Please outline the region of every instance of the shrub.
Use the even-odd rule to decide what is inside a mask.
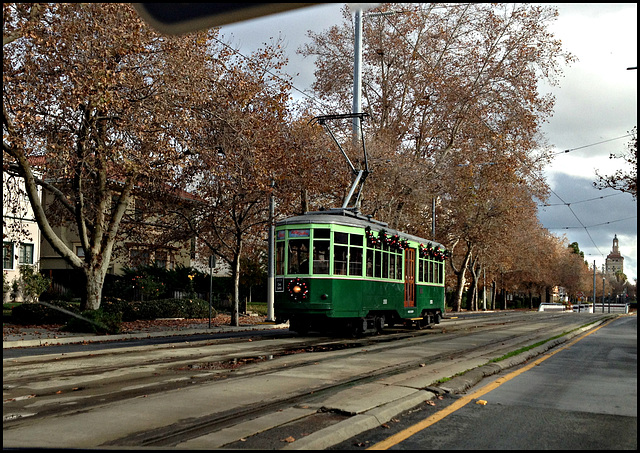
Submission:
[[[20,275],[18,284],[25,302],[37,302],[39,296],[49,288],[51,282],[50,280],[34,270],[33,266],[25,265],[21,265],[19,269]]]
[[[106,313],[122,313],[122,321],[150,320],[161,318],[201,318],[208,317],[208,302],[201,299],[165,299],[146,301],[138,301],[130,302],[117,299],[110,299],[103,301],[102,308]],[[212,317],[217,314],[212,308]]]
[[[66,324],[61,330],[72,332],[107,334],[116,334],[120,332],[122,317],[120,313],[108,313],[100,309],[96,310],[88,310],[81,313],[82,318],[71,317]]]
[[[54,309],[39,303],[34,304],[21,304],[12,308],[11,317],[12,323],[24,325],[55,324],[64,324],[71,316],[63,311]],[[50,304],[74,313],[79,313],[79,305],[73,303],[61,301],[52,301]]]

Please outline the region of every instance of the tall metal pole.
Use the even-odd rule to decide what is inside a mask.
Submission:
[[[269,224],[268,247],[268,272],[267,305],[267,317],[266,321],[271,322],[275,322],[274,313],[274,283],[275,279],[274,260],[274,238],[275,234],[274,215],[274,202],[275,204],[273,190],[275,183],[273,180],[271,183],[272,190],[270,195],[269,208]]]
[[[209,301],[209,322],[208,326],[210,330],[211,329],[212,319],[212,287],[213,287],[212,283],[213,269],[214,269],[216,264],[215,261],[215,255],[211,255],[209,259],[210,282]]]
[[[596,291],[596,262],[594,259],[593,274],[593,297],[592,302],[593,304],[592,313],[595,313],[595,309]]]
[[[602,299],[601,297],[602,303],[602,313],[604,313],[604,309],[605,293],[605,278],[604,269],[604,265],[603,263],[602,270]]]
[[[355,27],[354,34],[355,38],[354,47],[354,75],[353,80],[353,104],[352,113],[361,113],[361,94],[362,72],[361,66],[362,62],[362,9],[357,9],[355,13]],[[355,146],[360,140],[360,117],[353,117],[352,132],[354,144]]]
[[[432,199],[432,240],[436,241],[436,236],[435,238],[436,232],[436,200],[434,196]]]

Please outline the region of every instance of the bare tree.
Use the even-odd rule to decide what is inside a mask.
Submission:
[[[609,159],[619,158],[623,159],[628,165],[627,170],[617,170],[612,176],[602,176],[596,170],[597,181],[593,183],[594,187],[601,189],[606,188],[612,188],[619,191],[631,194],[636,201],[637,199],[637,126],[630,132],[632,139],[628,144],[628,152],[620,155],[611,154]]]

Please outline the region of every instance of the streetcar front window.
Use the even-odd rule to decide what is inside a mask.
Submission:
[[[284,275],[285,241],[277,241],[276,244],[276,275]]]
[[[290,239],[288,242],[288,274],[309,274],[309,239]]]
[[[330,230],[326,229],[314,229],[313,252],[313,274],[329,274],[330,270],[329,266],[330,260]]]

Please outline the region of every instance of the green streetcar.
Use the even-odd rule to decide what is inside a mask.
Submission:
[[[311,212],[277,222],[275,230],[275,313],[277,322],[289,321],[291,330],[304,334],[312,330],[324,332],[331,330],[346,331],[353,335],[359,335],[367,331],[381,331],[385,325],[410,324],[420,328],[438,323],[445,311],[445,261],[447,253],[441,244],[391,229],[385,224],[348,209],[333,209],[325,211]]]

